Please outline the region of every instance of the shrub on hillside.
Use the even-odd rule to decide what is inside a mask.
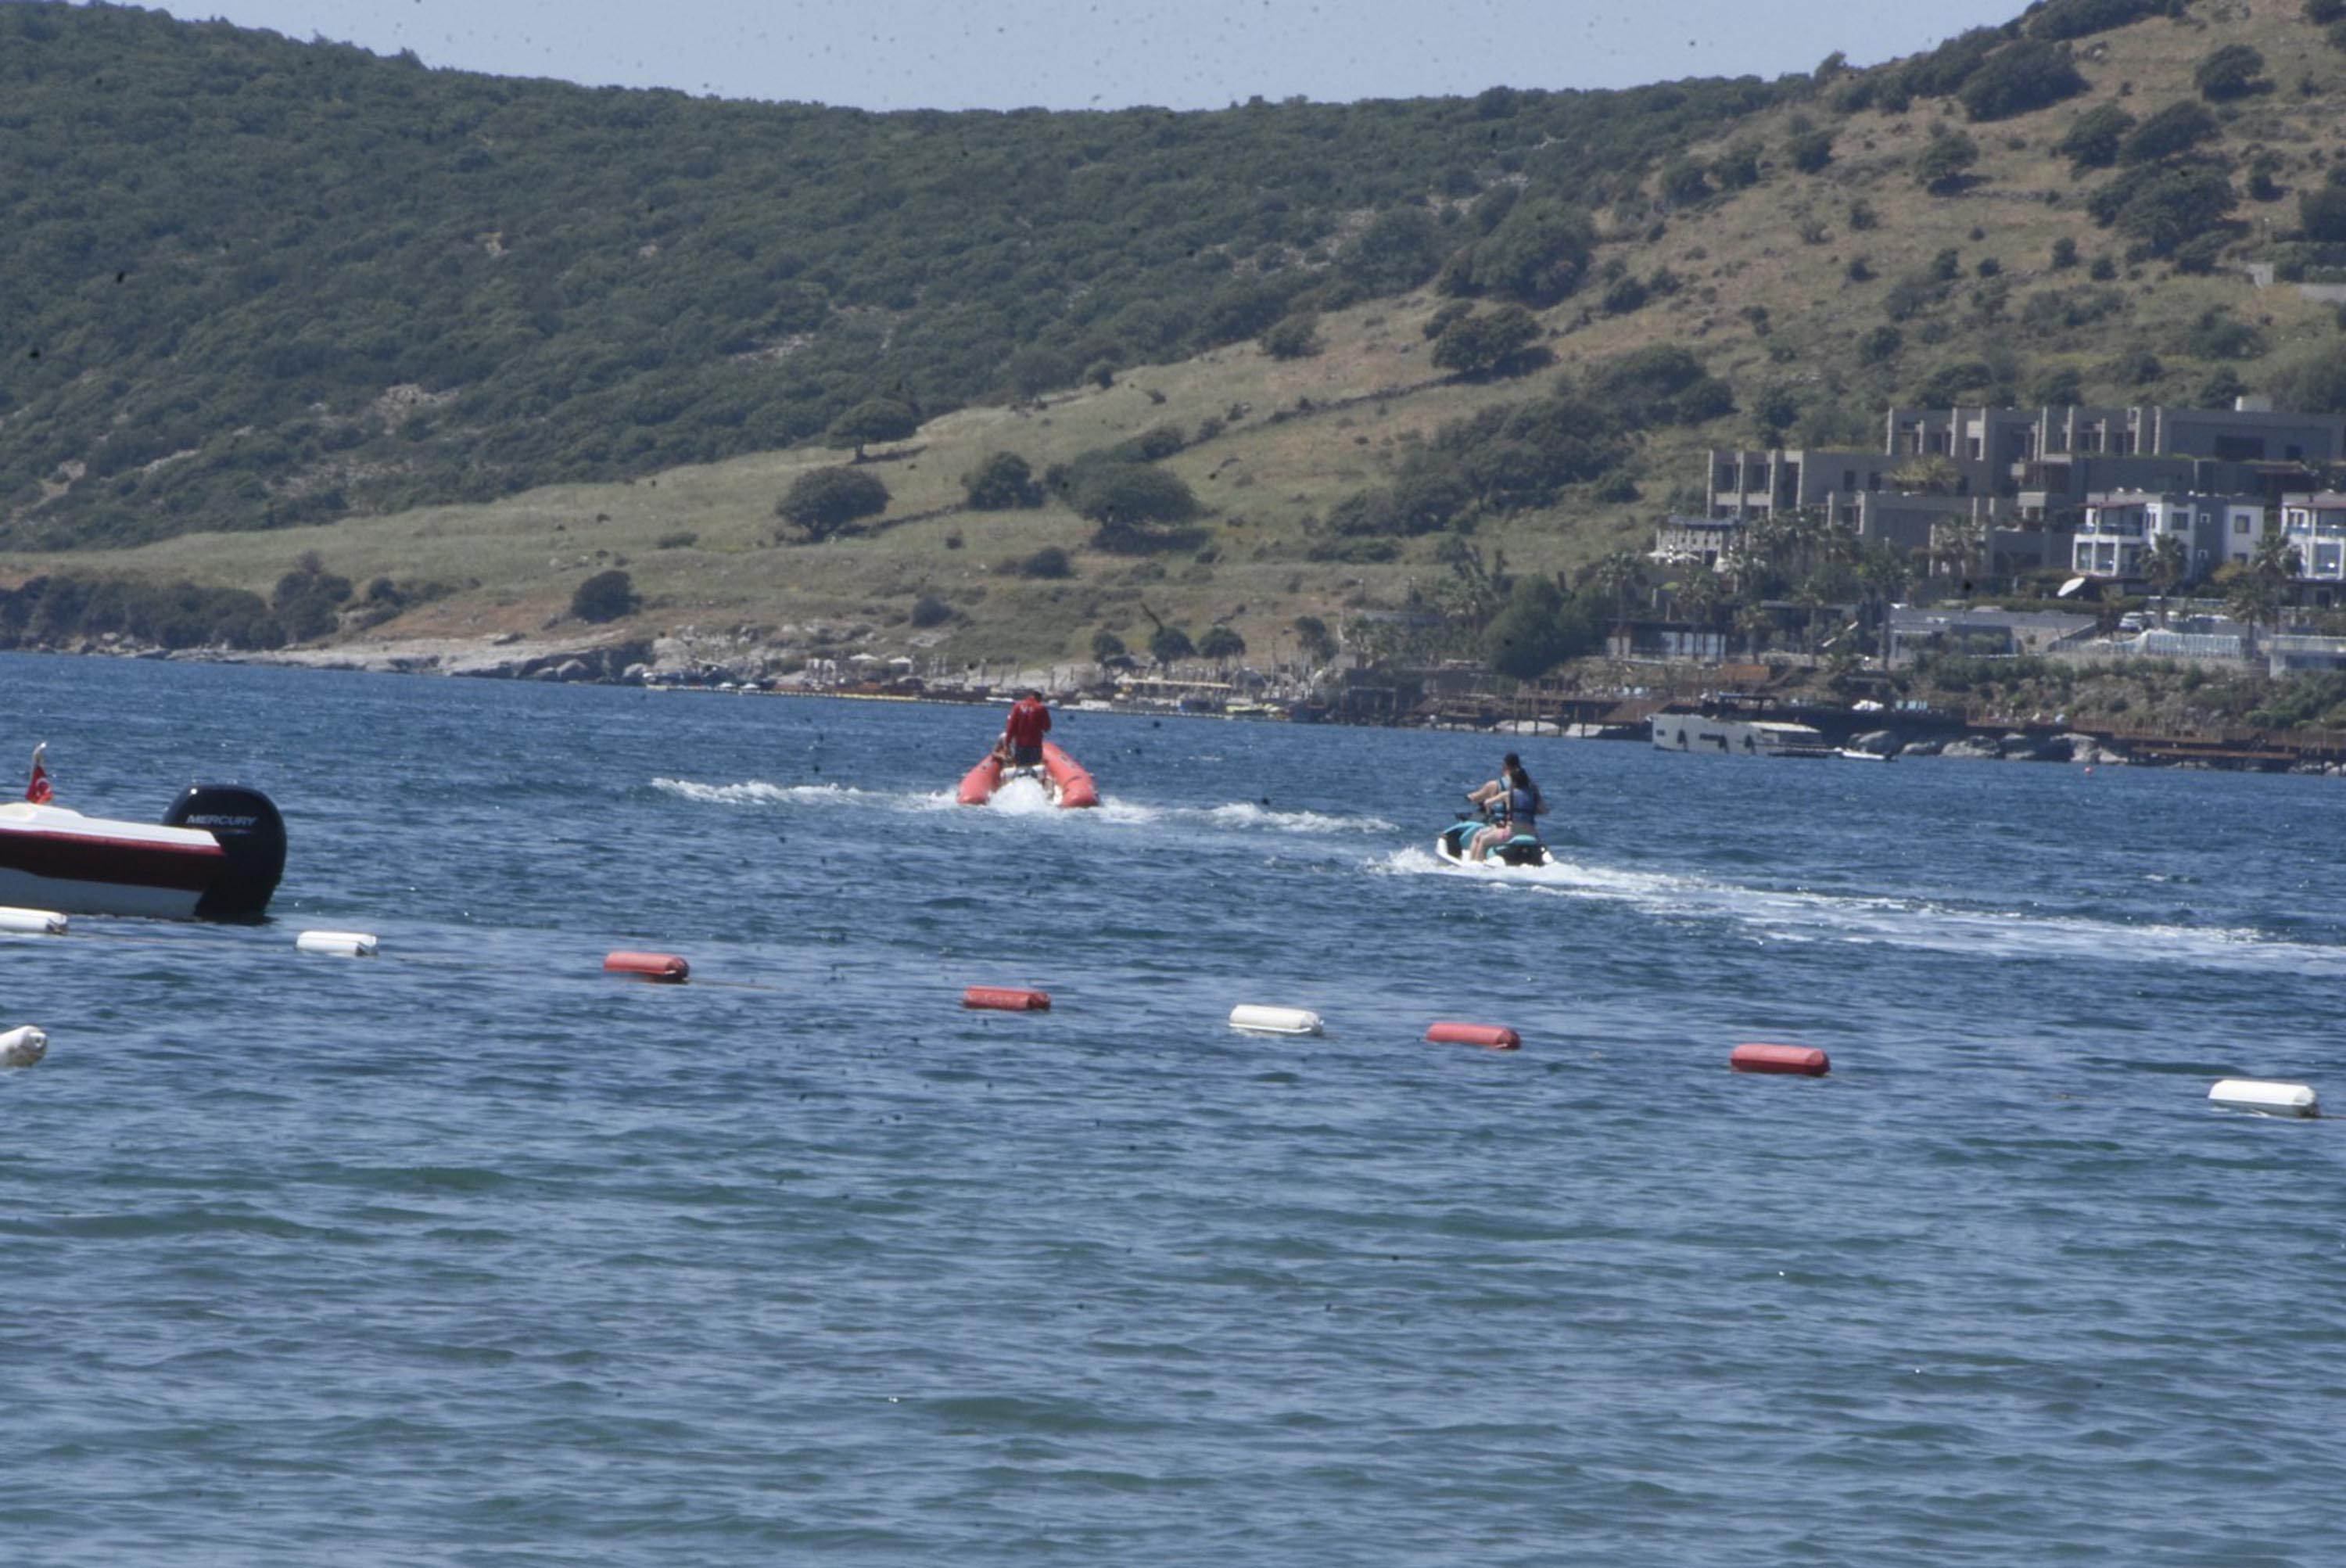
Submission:
[[[1586,388],[1589,400],[1611,412],[1625,428],[1635,429],[1661,425],[1698,423],[1733,412],[1733,395],[1727,384],[1708,373],[1694,354],[1677,345],[1658,345],[1616,355],[1590,368]]]
[[[2265,63],[2260,52],[2246,44],[2230,44],[2210,52],[2195,66],[2193,80],[2203,97],[2218,101],[2239,98],[2270,87],[2270,84],[2261,79]]]
[[[1197,516],[1199,507],[1188,484],[1169,472],[1144,464],[1107,462],[1079,465],[1070,476],[1069,503],[1078,514],[1098,524],[1129,527],[1186,521]]]
[[[1913,172],[1916,182],[1933,194],[1951,194],[1960,190],[1969,182],[1968,170],[1978,161],[1978,146],[1968,134],[1935,124],[1930,140],[1914,159]]]
[[[833,467],[811,471],[798,477],[776,506],[777,514],[803,530],[811,541],[828,538],[860,519],[884,512],[891,499],[886,486],[876,476],[852,467]]]
[[[1689,160],[1680,160],[1665,167],[1658,177],[1657,191],[1661,199],[1673,208],[1695,205],[1711,194],[1708,175],[1701,164]]]
[[[1442,231],[1433,216],[1421,208],[1410,207],[1390,209],[1371,221],[1357,239],[1341,253],[1337,264],[1341,271],[1375,294],[1399,293],[1422,284],[1439,268],[1446,249]]]
[[[2085,91],[2087,84],[2075,67],[2066,45],[2027,39],[1993,54],[1965,82],[1958,95],[1969,118],[1975,122],[1999,120],[2049,106]]]
[[[948,602],[933,594],[924,593],[916,596],[909,615],[910,625],[918,629],[928,629],[943,625],[954,618],[955,612]]]
[[[308,641],[329,635],[339,624],[340,607],[352,596],[351,580],[327,571],[316,551],[300,555],[293,569],[280,576],[270,595],[270,606],[290,641]]]
[[[853,448],[860,456],[865,444],[903,440],[916,433],[920,422],[911,408],[896,400],[872,399],[856,404],[839,416],[826,432],[826,443],[836,448]]]
[[[1464,295],[1494,295],[1535,307],[1550,305],[1570,294],[1583,280],[1594,241],[1594,225],[1586,212],[1552,197],[1519,199],[1489,234],[1457,251],[1443,270],[1440,283],[1446,292]]]
[[[2170,159],[2219,135],[2221,127],[2211,112],[2201,103],[2187,98],[2150,115],[2125,137],[2119,147],[2119,162],[2131,166]]]
[[[1831,163],[1833,150],[1833,138],[1830,131],[1814,129],[1794,135],[1786,145],[1787,159],[1796,170],[1805,173],[1819,173]]]
[[[2031,37],[2053,40],[2071,39],[2120,27],[2151,15],[2168,13],[2173,8],[2174,0],[2050,0],[2029,14],[2024,28]]]
[[[2346,242],[2346,187],[2331,184],[2300,192],[2299,202],[2300,224],[2307,239],[2323,242]]]
[[[967,505],[974,511],[997,511],[1039,506],[1045,499],[1043,488],[1036,481],[1026,460],[1016,453],[1005,452],[992,454],[975,469],[964,474],[962,480]]]
[[[2271,365],[2262,376],[2262,387],[2276,407],[2308,412],[2346,413],[2346,355],[2317,347]]]
[[[2324,25],[2341,19],[2346,19],[2346,0],[2304,0],[2301,13],[2307,21],[2317,25]]]
[[[2091,168],[2108,168],[2116,163],[2126,138],[2138,124],[2136,117],[2114,104],[2101,104],[2086,109],[2073,120],[2066,136],[2054,146],[2054,150],[2070,161],[2074,172]]]
[[[1262,334],[1259,344],[1272,359],[1291,360],[1317,355],[1323,347],[1318,334],[1319,316],[1309,311],[1288,315]]]
[[[1470,315],[1453,321],[1435,341],[1432,358],[1435,367],[1465,375],[1504,374],[1528,369],[1526,351],[1539,340],[1540,331],[1536,319],[1521,305],[1508,304],[1488,312]]]
[[[1895,78],[1902,91],[1918,98],[1956,95],[2004,39],[2001,28],[1978,26],[1950,38],[1929,52],[1912,57],[1898,68]]]
[[[1015,564],[1015,570],[1022,577],[1039,580],[1064,579],[1074,575],[1073,567],[1067,554],[1063,548],[1055,545],[1042,547]]]
[[[628,572],[612,568],[591,575],[580,583],[571,597],[570,611],[576,618],[592,623],[607,623],[630,615],[639,605]]]
[[[2087,209],[2097,221],[2141,242],[2154,254],[2168,255],[2187,242],[2208,236],[2237,207],[2238,198],[2223,170],[2205,166],[2164,167],[2105,186],[2088,198]]]

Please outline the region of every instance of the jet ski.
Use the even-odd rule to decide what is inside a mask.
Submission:
[[[1054,804],[1066,809],[1096,807],[1100,801],[1093,777],[1055,743],[1046,741],[1042,747],[1043,761],[1039,767],[1010,767],[999,752],[991,753],[965,775],[957,790],[957,799],[964,805],[984,805],[1006,780],[1023,777],[1038,780]]]
[[[1468,850],[1475,835],[1491,824],[1491,813],[1486,806],[1479,817],[1460,820],[1441,832],[1434,842],[1437,855],[1447,862],[1473,869],[1483,867],[1520,868],[1546,866],[1554,862],[1547,846],[1535,836],[1523,832],[1490,849],[1480,865],[1469,857]]]

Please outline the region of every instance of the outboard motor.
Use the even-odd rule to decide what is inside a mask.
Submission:
[[[183,790],[162,819],[164,825],[209,830],[227,855],[227,867],[202,895],[194,912],[200,918],[229,921],[260,921],[280,879],[286,854],[285,830],[280,815],[268,797],[254,789],[231,785],[193,784]]]

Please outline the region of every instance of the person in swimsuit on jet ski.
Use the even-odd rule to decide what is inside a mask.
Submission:
[[[1468,848],[1468,858],[1477,863],[1484,861],[1490,850],[1517,836],[1537,837],[1536,818],[1544,809],[1544,799],[1515,753],[1504,755],[1500,777],[1467,793],[1468,800],[1490,810],[1492,825],[1478,830]]]

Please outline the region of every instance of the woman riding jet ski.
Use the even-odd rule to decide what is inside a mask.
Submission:
[[[1552,863],[1552,857],[1538,835],[1535,820],[1545,808],[1543,797],[1515,753],[1504,756],[1501,776],[1467,793],[1466,799],[1479,809],[1479,818],[1461,820],[1437,836],[1437,851],[1443,859],[1458,864],[1494,863],[1506,867],[1544,866]]]

